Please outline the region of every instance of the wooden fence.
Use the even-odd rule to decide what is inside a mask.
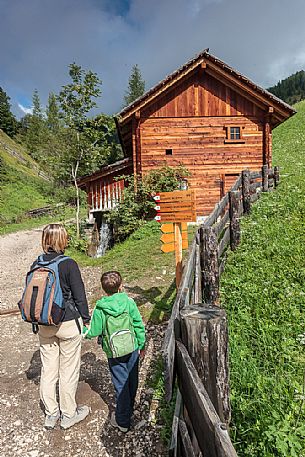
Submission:
[[[229,437],[228,428],[231,416],[229,394],[228,336],[226,313],[219,305],[219,286],[220,278],[225,266],[227,248],[235,250],[240,241],[240,218],[242,214],[250,214],[251,204],[259,198],[260,193],[272,190],[279,184],[279,167],[269,169],[266,164],[261,171],[254,172],[244,170],[230,190],[215,207],[213,211],[199,228],[189,249],[188,256],[165,336],[162,350],[164,361],[165,389],[167,401],[171,400],[176,379],[178,384],[176,404],[172,428],[172,438],[169,451],[170,456],[238,457]]]

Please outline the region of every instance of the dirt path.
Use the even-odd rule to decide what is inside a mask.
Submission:
[[[36,229],[29,231],[23,231],[3,236],[0,236],[0,309],[4,309],[16,307],[17,303],[20,298],[24,284],[25,275],[34,259],[41,253],[41,247],[40,245],[42,229]]]
[[[155,359],[160,350],[164,326],[147,326],[148,343],[146,356],[140,371],[140,386],[137,397],[135,412],[135,427],[125,435],[116,432],[109,424],[110,413],[114,406],[114,395],[105,356],[95,341],[84,341],[83,345],[80,383],[77,396],[79,404],[88,404],[93,410],[88,419],[66,431],[61,430],[58,426],[54,431],[45,431],[42,426],[44,417],[39,401],[39,382],[41,365],[37,337],[32,334],[30,325],[21,321],[19,316],[0,317],[1,330],[0,339],[0,457],[59,457],[63,456],[102,457],[160,457],[166,454],[160,439],[161,426],[156,419],[158,402],[155,398],[151,382],[155,369]],[[0,297],[2,309],[15,307],[23,287],[24,277],[31,263],[40,252],[41,229],[0,236]],[[100,273],[94,268],[84,268],[82,272],[88,297],[96,293],[96,280]]]

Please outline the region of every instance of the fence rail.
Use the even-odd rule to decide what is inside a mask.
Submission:
[[[236,452],[231,442],[227,428],[230,421],[228,344],[227,321],[225,311],[219,307],[219,287],[220,277],[225,267],[227,249],[235,250],[240,241],[240,219],[241,215],[250,213],[252,203],[258,199],[261,192],[267,192],[274,189],[279,184],[279,167],[270,169],[265,164],[260,171],[243,170],[228,193],[216,204],[214,209],[197,231],[188,252],[180,284],[165,335],[162,350],[164,365],[166,400],[171,400],[176,380],[178,385],[175,411],[172,428],[172,438],[169,451],[169,456],[237,457]]]

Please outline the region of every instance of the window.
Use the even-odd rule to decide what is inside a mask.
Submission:
[[[173,150],[171,149],[166,149],[165,154],[168,155],[172,155],[173,154]]]
[[[242,132],[242,127],[238,126],[227,125],[226,127],[225,125],[226,133],[226,137],[224,142],[227,143],[245,143],[245,140],[243,139]]]
[[[230,130],[229,139],[233,140],[237,140],[241,138],[240,135],[240,127],[230,127]]]

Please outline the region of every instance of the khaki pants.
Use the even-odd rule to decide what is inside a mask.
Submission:
[[[76,411],[76,406],[75,396],[79,378],[81,353],[81,336],[77,326],[75,320],[71,320],[62,323],[59,327],[49,326],[40,326],[39,331],[40,351],[42,366],[40,388],[40,397],[45,407],[45,411],[47,415],[55,415],[61,410],[62,414],[68,417],[72,417]],[[59,379],[59,397],[60,407],[57,401],[56,394],[56,384]],[[79,319],[81,327],[83,322]]]

